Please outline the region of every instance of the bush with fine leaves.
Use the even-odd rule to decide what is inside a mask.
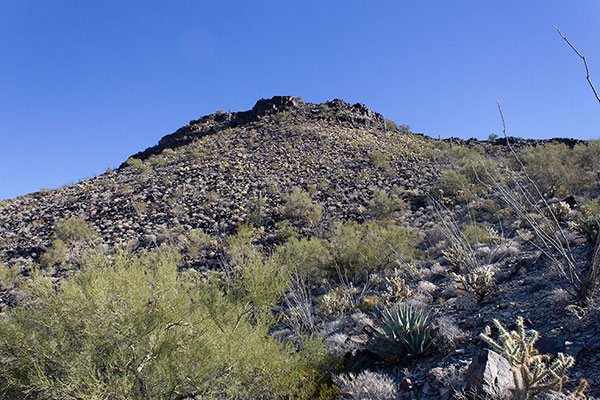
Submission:
[[[398,261],[411,258],[419,254],[416,246],[420,243],[420,239],[416,231],[400,227],[394,224],[388,224],[373,222],[362,224],[356,222],[336,223],[330,233],[327,245],[332,256],[333,264],[329,267],[333,273],[337,272],[348,273],[352,276],[363,275],[367,273],[377,272],[397,265]]]
[[[267,335],[272,322],[271,309],[281,294],[274,291],[264,293],[265,288],[278,287],[269,280],[275,279],[267,261],[260,259],[242,260],[231,284],[211,279],[201,279],[194,273],[177,273],[177,255],[167,251],[138,257],[120,253],[111,255],[89,254],[82,260],[81,269],[57,285],[48,277],[35,272],[26,291],[29,301],[4,313],[0,321],[0,397],[5,398],[67,399],[182,399],[186,397],[254,399],[309,398],[313,395],[325,355],[322,344],[310,338],[293,346],[279,343]]]

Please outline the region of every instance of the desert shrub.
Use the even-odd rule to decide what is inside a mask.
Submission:
[[[503,219],[500,215],[501,209],[497,202],[493,199],[478,199],[478,201],[472,206],[471,210],[475,219],[479,221],[489,221],[493,220],[493,221],[497,222],[498,218]]]
[[[311,283],[318,282],[325,278],[330,277],[332,271],[328,267],[332,262],[332,257],[324,240],[314,237],[309,238],[291,238],[285,243],[275,248],[272,258],[288,270]]]
[[[258,196],[251,199],[247,202],[248,213],[247,217],[249,222],[256,226],[260,226],[264,217],[264,209],[266,205],[266,202],[263,197],[261,192]]]
[[[494,160],[477,158],[475,159],[469,159],[465,160],[464,165],[457,171],[466,178],[469,183],[473,185],[486,185],[490,183],[490,179],[489,175],[492,174],[496,175],[498,172],[498,168]]]
[[[332,112],[330,107],[326,104],[320,104],[318,107],[319,112],[322,116],[326,118],[330,117]]]
[[[201,255],[203,250],[214,248],[216,248],[218,245],[216,238],[206,233],[202,229],[194,229],[186,233],[183,242],[183,248],[187,256],[193,259],[197,258]]]
[[[337,316],[346,313],[354,307],[354,298],[359,292],[351,285],[349,286],[341,285],[334,288],[317,299],[318,306],[317,309],[318,313],[328,318]]]
[[[346,398],[353,400],[397,400],[400,396],[400,391],[397,384],[393,378],[387,375],[366,370],[358,374],[349,373],[336,376],[334,381]]]
[[[13,286],[19,279],[21,275],[16,267],[11,268],[4,264],[0,259],[0,288],[8,288]]]
[[[71,218],[60,221],[55,228],[55,233],[57,238],[67,243],[70,243],[82,241],[89,241],[95,239],[98,235],[97,231],[94,230],[88,222],[81,218]]]
[[[367,345],[370,350],[381,357],[385,361],[391,364],[399,363],[407,358],[418,357],[428,353],[432,348],[434,337],[434,327],[430,320],[430,314],[428,310],[422,307],[410,304],[402,303],[389,308],[378,309],[374,314],[375,325],[366,327],[369,338]]]
[[[361,312],[366,313],[371,313],[375,308],[383,306],[383,300],[381,296],[375,295],[369,296],[361,296],[357,305],[357,307]]]
[[[145,175],[149,174],[152,170],[152,166],[148,163],[144,163],[142,160],[135,158],[131,157],[126,161],[125,165],[130,168],[136,173],[140,174],[141,175]]]
[[[93,247],[94,241],[100,236],[88,222],[81,218],[71,218],[62,220],[55,226],[55,238],[40,259],[41,264],[47,268],[60,267],[74,267],[78,265],[78,260],[87,249]]]
[[[586,237],[589,243],[593,243],[598,236],[598,232],[600,225],[600,202],[596,199],[592,200],[589,200],[583,203],[579,213],[575,218],[575,220],[572,225],[574,229]]]
[[[42,255],[40,259],[41,264],[46,267],[50,268],[54,266],[61,266],[69,260],[69,251],[63,240],[56,239],[52,241],[51,245]]]
[[[499,243],[501,240],[501,238],[497,231],[492,227],[488,225],[482,225],[473,223],[465,224],[461,230],[462,234],[469,244],[473,247],[483,244],[484,245],[491,245]]]
[[[9,310],[0,321],[0,393],[10,398],[161,399],[182,399],[187,397],[218,398],[310,398],[317,388],[320,370],[325,358],[323,344],[314,339],[307,339],[295,346],[279,343],[268,336],[272,297],[266,299],[260,292],[269,286],[272,267],[258,263],[241,267],[242,273],[234,275],[229,283],[201,279],[192,273],[177,274],[178,257],[170,251],[138,257],[120,253],[110,255],[90,254],[85,257],[80,272],[71,275],[55,287],[47,277],[35,274],[26,290],[35,301]]]
[[[392,120],[386,119],[384,120],[385,126],[385,128],[388,130],[398,130],[398,125]]]
[[[236,234],[229,237],[225,244],[225,249],[230,260],[235,265],[243,260],[258,256],[259,250],[252,244],[256,239],[259,232],[257,229],[249,225],[244,225],[240,226]]]
[[[368,212],[370,216],[376,219],[383,219],[388,217],[397,211],[405,208],[406,204],[400,197],[394,194],[390,195],[386,192],[382,190],[375,190],[373,197],[369,203]]]
[[[572,150],[567,145],[560,143],[550,143],[538,146],[526,148],[520,151],[518,156],[525,166],[529,175],[535,182],[538,187],[550,197],[560,194],[577,192],[582,182],[582,175],[578,164],[574,157]]]
[[[456,347],[458,343],[469,337],[468,333],[462,330],[458,327],[454,318],[446,315],[443,315],[436,318],[436,338],[435,345],[445,350],[452,350]]]
[[[313,203],[309,194],[301,189],[296,187],[292,192],[284,198],[285,205],[284,203],[283,213],[284,217],[293,220],[305,222],[311,224],[313,224],[321,220],[322,216],[322,209],[321,205]]]
[[[381,151],[377,150],[373,150],[368,153],[368,158],[372,166],[376,168],[383,169],[389,168],[389,159],[390,159],[389,155]]]
[[[402,133],[406,134],[411,133],[411,129],[410,125],[406,124],[400,124],[397,129]]]
[[[281,242],[285,242],[290,239],[297,238],[299,237],[299,233],[297,229],[292,225],[288,219],[279,221],[275,225],[276,230],[275,235],[276,241]]]
[[[333,259],[333,264],[329,267],[333,271],[354,277],[383,270],[386,268],[395,266],[399,260],[412,258],[418,254],[416,247],[420,242],[418,234],[413,230],[399,227],[393,224],[380,224],[373,222],[362,224],[353,221],[346,223],[338,223],[334,225],[329,235],[327,245]]]
[[[533,398],[542,393],[561,392],[563,385],[568,381],[567,370],[572,367],[575,361],[573,357],[560,353],[555,357],[540,354],[534,346],[538,338],[538,332],[534,330],[526,332],[523,317],[518,317],[517,322],[517,331],[509,331],[497,320],[493,321],[500,334],[498,341],[485,334],[481,334],[481,338],[490,345],[492,349],[505,357],[510,364],[515,378],[516,387],[511,396],[516,400],[524,400]],[[583,392],[586,384],[580,384],[579,395]]]
[[[449,170],[442,173],[436,180],[432,187],[432,195],[438,198],[443,198],[451,200],[464,200],[468,198],[469,182],[465,176],[453,170]]]

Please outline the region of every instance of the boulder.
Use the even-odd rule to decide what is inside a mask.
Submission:
[[[506,398],[510,397],[510,392],[515,389],[514,377],[508,361],[501,355],[491,350],[485,349],[471,363],[465,375],[466,391],[471,392],[483,397],[498,398]]]

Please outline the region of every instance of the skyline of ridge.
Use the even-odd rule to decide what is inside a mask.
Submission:
[[[283,4],[271,1],[209,3],[180,1],[167,4],[156,1],[73,4],[66,1],[47,3],[11,0],[0,3],[0,51],[6,56],[0,64],[3,88],[0,98],[0,200],[47,188],[55,188],[104,172],[109,165],[114,167],[190,121],[218,110],[249,110],[258,99],[281,95],[303,96],[304,101],[318,104],[338,97],[349,103],[362,103],[385,117],[431,137],[487,138],[492,132],[501,136],[501,124],[495,102],[499,99],[505,112],[509,136],[528,138],[572,137],[582,139],[600,139],[600,111],[585,79],[585,67],[554,29],[557,25],[587,59],[593,81],[600,79],[600,27],[595,16],[600,15],[600,3],[590,0],[569,4],[554,0],[544,2],[544,6],[512,0],[497,4],[474,1],[452,2],[383,1],[366,4],[359,1]]]

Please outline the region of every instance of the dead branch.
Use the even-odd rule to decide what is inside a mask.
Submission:
[[[586,79],[594,94],[598,102],[600,103],[600,97],[593,84],[590,78],[589,70],[587,62],[585,56],[581,54],[560,30],[559,28],[555,26],[555,28],[561,37],[582,60],[584,64],[586,72]]]

